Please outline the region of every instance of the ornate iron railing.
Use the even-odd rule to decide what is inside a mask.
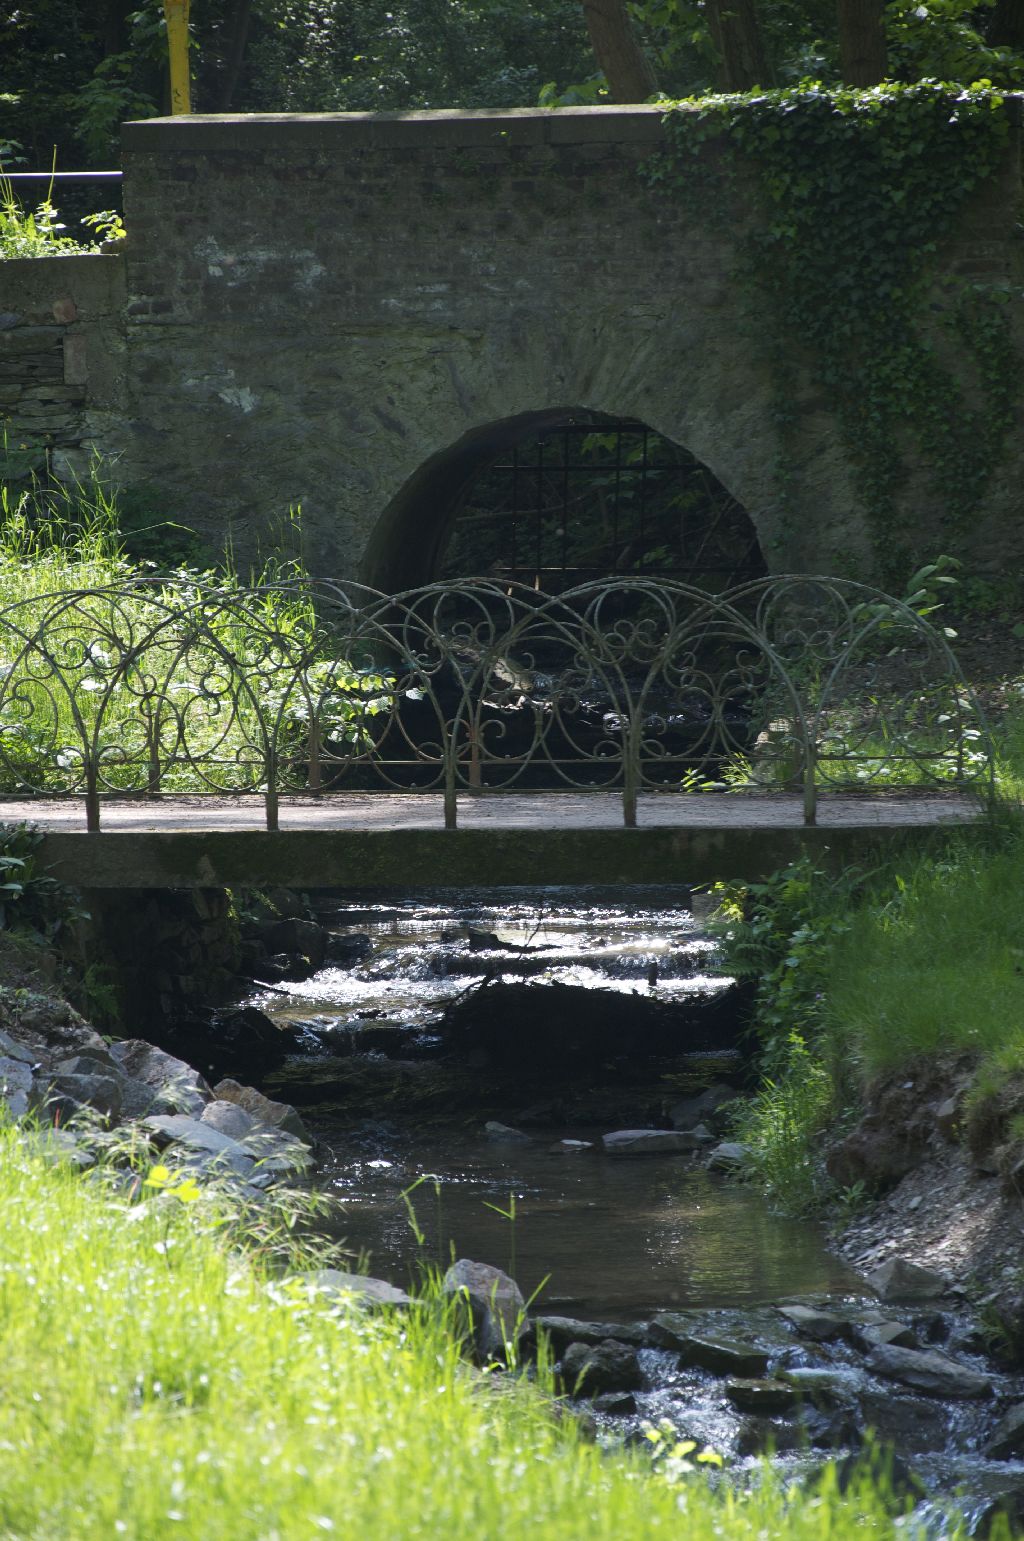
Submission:
[[[635,825],[639,793],[772,789],[801,796],[806,822],[813,823],[821,791],[899,787],[992,789],[993,759],[983,714],[942,633],[898,600],[857,583],[818,577],[773,577],[713,595],[676,583],[633,578],[590,583],[555,597],[490,579],[454,580],[395,595],[315,579],[248,588],[155,579],[25,599],[0,609],[0,790],[9,796],[83,798],[89,830],[98,830],[104,798],[181,792],[262,796],[268,829],[276,828],[281,794],[329,797],[371,787],[442,792],[446,826],[455,827],[459,795],[530,789],[617,789],[626,826]]]

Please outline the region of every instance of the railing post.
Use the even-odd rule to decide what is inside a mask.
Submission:
[[[471,722],[468,727],[469,761],[468,780],[469,788],[474,791],[480,791],[482,786],[480,746],[479,739],[475,726]]]
[[[457,828],[457,809],[456,764],[450,741],[446,749],[445,766],[444,797],[444,825],[446,829],[453,830]]]
[[[275,753],[270,753],[267,758],[266,765],[267,776],[265,798],[265,813],[266,827],[268,831],[275,832],[279,830],[279,803],[277,781],[277,759]]]
[[[637,800],[639,780],[639,751],[632,722],[631,722],[624,744],[623,775],[623,820],[625,828],[637,828]]]
[[[808,739],[805,743],[803,789],[803,822],[805,827],[816,827],[817,801],[815,744]]]
[[[307,790],[315,796],[320,796],[322,789],[320,752],[321,750],[321,738],[319,721],[315,714],[311,713],[308,740],[308,757]]]
[[[154,717],[147,715],[148,795],[157,795],[161,789],[162,773],[159,754],[159,734]]]
[[[91,833],[100,832],[100,803],[95,766],[88,764],[86,768],[86,792],[85,796],[87,832]]]

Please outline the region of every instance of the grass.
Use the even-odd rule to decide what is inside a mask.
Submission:
[[[16,498],[0,485],[0,790],[82,791],[93,778],[101,791],[157,789],[167,791],[254,790],[265,786],[272,773],[280,784],[303,786],[311,722],[315,717],[322,738],[358,746],[365,736],[366,721],[389,702],[388,681],[373,669],[357,669],[331,651],[331,638],[302,589],[305,575],[295,562],[270,564],[253,580],[262,597],[254,603],[234,573],[180,567],[160,573],[127,557],[119,532],[117,504],[95,472],[83,483],[24,492]]]
[[[667,1461],[662,1476],[639,1454],[608,1455],[580,1438],[572,1419],[555,1420],[536,1389],[501,1378],[509,1393],[497,1396],[494,1379],[466,1368],[444,1312],[428,1307],[399,1318],[373,1316],[326,1302],[230,1248],[213,1203],[182,1203],[166,1192],[134,1206],[116,1191],[40,1160],[28,1135],[0,1128],[0,1488],[0,1534],[8,1541],[157,1541],[183,1537],[237,1541],[307,1541],[326,1533],[368,1541],[405,1541],[451,1534],[489,1541],[529,1535],[552,1541],[620,1541],[663,1536],[695,1541],[771,1536],[806,1541],[892,1535],[893,1515],[869,1481],[840,1497],[829,1473],[814,1491],[788,1491],[768,1474],[744,1492]]]
[[[847,929],[833,941],[826,979],[829,1031],[836,1050],[852,1057],[865,1080],[914,1060],[948,1053],[998,1054],[1003,1064],[1024,1065],[1024,829],[1006,833],[995,850],[969,841],[954,841],[942,855],[913,860],[849,915]]]

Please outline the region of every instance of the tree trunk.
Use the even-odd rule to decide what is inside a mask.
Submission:
[[[636,40],[626,8],[626,0],[583,0],[584,13],[591,42],[597,62],[607,81],[611,97],[615,103],[626,104],[643,102],[658,92],[658,84],[651,64]]]
[[[1024,0],[997,0],[988,28],[988,41],[995,46],[1011,48],[1024,51]]]
[[[845,84],[855,87],[869,87],[879,84],[886,78],[888,65],[884,17],[884,0],[838,0],[839,47],[841,76]]]
[[[242,69],[251,15],[251,0],[236,0],[232,13],[224,75],[220,90],[217,110],[223,114],[229,111]]]
[[[770,84],[770,73],[754,0],[707,0],[707,14],[712,37],[720,58],[720,86],[727,91],[745,91]]]

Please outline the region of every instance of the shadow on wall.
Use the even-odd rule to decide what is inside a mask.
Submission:
[[[585,581],[616,575],[674,578],[716,591],[767,572],[751,517],[706,466],[689,452],[640,422],[581,409],[556,408],[505,419],[471,431],[422,465],[381,516],[367,549],[361,579],[373,587],[391,593],[444,578],[479,576],[508,579],[554,594]]]

